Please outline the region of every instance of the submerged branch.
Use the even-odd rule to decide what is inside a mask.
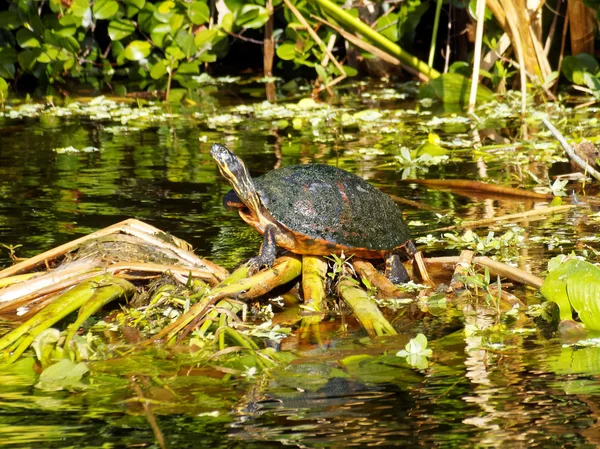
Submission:
[[[546,118],[542,118],[542,121],[552,134],[559,142],[571,160],[579,166],[584,172],[593,176],[596,180],[600,180],[600,173],[591,166],[582,158],[576,153],[572,146],[568,143],[564,137]]]

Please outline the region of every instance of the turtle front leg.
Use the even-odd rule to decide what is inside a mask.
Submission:
[[[407,271],[403,265],[399,255],[395,253],[391,253],[387,255],[385,260],[386,264],[385,275],[391,282],[395,284],[402,283],[406,283],[410,281],[410,277]]]
[[[270,224],[265,227],[263,241],[258,256],[251,259],[249,263],[259,269],[265,266],[269,268],[273,265],[276,256],[277,248],[275,234],[276,236],[276,226]]]

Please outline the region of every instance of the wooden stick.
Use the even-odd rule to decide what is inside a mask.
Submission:
[[[543,283],[543,279],[538,277],[519,268],[510,266],[500,262],[496,261],[484,256],[478,256],[473,259],[473,263],[483,266],[487,266],[490,270],[491,274],[503,276],[513,281],[536,288],[540,288]],[[431,266],[440,265],[449,265],[453,267],[461,259],[457,256],[451,256],[449,257],[445,257],[429,258],[425,259],[426,263]]]
[[[552,194],[541,193],[523,189],[497,185],[478,181],[455,179],[444,180],[440,179],[406,179],[402,181],[404,182],[422,184],[428,186],[454,189],[461,190],[473,190],[487,192],[502,195],[541,199],[549,199],[554,198]]]
[[[465,221],[457,225],[437,229],[431,232],[436,232],[467,228],[473,228],[501,221],[514,220],[518,220],[535,216],[564,212],[577,206],[573,205],[563,205],[561,206],[553,206],[530,210],[525,212],[510,214],[498,217],[491,218],[472,221]]]
[[[451,291],[456,291],[464,289],[464,278],[467,274],[472,262],[474,254],[473,250],[463,250],[460,255],[453,274],[449,287]]]
[[[589,174],[595,178],[596,180],[600,180],[600,173],[597,171],[578,155],[576,153],[572,147],[568,143],[564,137],[546,118],[542,118],[542,121],[545,125],[559,142],[567,154],[584,172],[584,173]]]

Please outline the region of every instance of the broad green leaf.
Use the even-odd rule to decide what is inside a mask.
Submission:
[[[355,68],[350,66],[344,65],[342,66],[347,77],[353,77],[357,75],[358,74],[358,70]]]
[[[145,0],[126,0],[124,1],[126,8],[126,14],[128,18],[132,17],[145,7]]]
[[[171,0],[167,0],[160,3],[156,5],[156,9],[154,11],[154,17],[159,21],[163,23],[169,23],[171,16],[174,12],[175,2]]]
[[[79,18],[83,18],[88,10],[89,10],[90,5],[89,4],[89,0],[73,0],[70,7],[70,11],[71,11],[73,15]]]
[[[583,80],[585,85],[591,90],[593,94],[597,99],[600,98],[600,80],[595,76],[592,73],[586,72],[583,75]]]
[[[8,98],[8,84],[4,78],[0,78],[0,101],[3,102]]]
[[[252,4],[245,4],[234,13],[234,20],[235,24],[243,28],[262,28],[268,20],[268,11],[263,6]]]
[[[0,77],[7,79],[14,79],[15,75],[15,64],[11,63],[7,63],[3,64],[0,64]]]
[[[210,17],[210,10],[207,4],[202,0],[195,0],[188,8],[187,14],[191,22],[196,25],[201,25],[207,23]]]
[[[21,26],[22,23],[18,16],[12,11],[0,11],[0,28],[11,30],[13,30]]]
[[[94,15],[97,19],[110,19],[117,13],[119,8],[118,3],[114,0],[95,0],[92,10]]]
[[[213,53],[208,52],[204,52],[198,56],[197,61],[202,62],[209,62],[207,63],[215,62],[217,59],[217,55]]]
[[[210,29],[206,28],[206,29],[201,30],[195,35],[194,40],[195,45],[199,49],[204,49],[202,48],[207,47],[210,49],[213,39],[218,36],[218,31],[215,29]]]
[[[194,61],[192,62],[185,62],[180,64],[177,70],[177,74],[180,75],[184,74],[189,75],[198,75],[199,73],[199,61]]]
[[[60,36],[58,39],[58,45],[64,49],[69,51],[73,53],[75,53],[80,49],[80,45],[79,43],[74,37],[70,36]]]
[[[66,359],[62,359],[61,361],[45,369],[40,376],[39,382],[35,387],[43,390],[52,391],[81,389],[86,388],[85,384],[81,383],[81,379],[89,370],[85,363],[76,363]]]
[[[169,19],[169,24],[171,28],[171,35],[175,35],[177,31],[181,28],[186,20],[185,15],[181,14],[172,14],[170,20]]]
[[[135,26],[133,22],[129,20],[123,19],[118,19],[110,21],[108,28],[109,37],[114,41],[120,40],[132,34],[135,30]]]
[[[158,22],[153,28],[150,35],[152,40],[154,44],[160,47],[164,47],[164,40],[165,36],[171,32],[171,26],[168,24]]]
[[[463,105],[468,104],[470,89],[470,80],[456,73],[447,73],[437,78],[432,80],[428,83],[423,85],[420,90],[421,97],[438,99],[444,103],[454,103]],[[494,94],[488,89],[480,84],[477,90],[476,102],[481,104],[491,100]]]
[[[587,262],[576,259],[570,259],[551,271],[545,279],[540,291],[547,300],[556,302],[560,309],[560,320],[572,320],[571,306],[578,313],[581,320],[587,329],[600,330],[600,268]]]
[[[24,50],[18,54],[18,62],[22,69],[26,71],[31,71],[34,67],[41,52],[41,50],[38,49],[34,50]]]
[[[0,47],[0,64],[13,63],[17,62],[17,54],[16,50],[10,47]]]
[[[167,47],[165,51],[168,57],[169,56],[175,60],[180,60],[185,58],[186,57],[182,50],[177,46],[173,45],[168,47]]]
[[[398,24],[398,15],[394,13],[390,13],[379,18],[376,23],[375,30],[390,40],[396,43],[399,39]]]
[[[230,11],[234,12],[241,8],[244,4],[244,0],[225,0],[224,2],[227,7]]]
[[[168,64],[166,60],[162,59],[157,62],[157,63],[153,65],[150,71],[150,76],[154,79],[159,79],[163,77],[163,76],[167,74]]]
[[[585,85],[584,73],[588,72],[595,75],[599,70],[599,65],[595,58],[588,54],[582,53],[575,56],[566,56],[561,67],[562,74],[571,82],[580,85]]]
[[[232,13],[228,13],[223,16],[221,23],[221,26],[224,31],[228,33],[230,33],[234,31],[234,16]]]
[[[149,42],[137,40],[132,42],[124,49],[123,53],[124,57],[132,61],[138,61],[147,57],[151,52],[152,46]]]
[[[292,60],[296,58],[295,44],[293,43],[285,42],[277,47],[276,53],[279,58],[283,60]]]

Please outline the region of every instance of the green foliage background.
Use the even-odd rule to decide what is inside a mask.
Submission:
[[[4,100],[8,92],[8,83],[13,83],[24,75],[35,76],[38,85],[62,84],[72,80],[99,88],[118,80],[134,81],[136,90],[164,90],[174,81],[184,88],[194,87],[194,75],[199,75],[205,63],[213,63],[226,55],[232,42],[248,30],[256,29],[255,36],[262,37],[263,28],[270,17],[265,0],[225,0],[229,12],[219,16],[209,0],[51,0],[44,2],[29,0],[9,0],[0,10],[0,100]],[[341,74],[333,64],[321,65],[326,52],[308,34],[289,9],[279,0],[273,0],[276,18],[276,58],[279,64],[293,68],[310,67],[325,81]],[[418,0],[410,0],[397,10],[381,17],[375,25],[392,41],[411,40],[417,24],[429,5]],[[293,2],[325,43],[334,32],[326,26],[319,26],[311,14],[326,17],[320,10],[317,2],[301,0]],[[353,68],[343,67],[348,76],[357,73]],[[114,85],[116,93],[123,93],[125,87]]]

